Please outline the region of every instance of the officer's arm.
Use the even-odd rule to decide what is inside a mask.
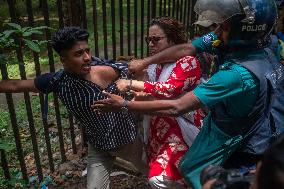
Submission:
[[[196,54],[196,48],[190,43],[186,43],[184,44],[176,45],[168,48],[152,56],[144,58],[147,63],[148,61],[148,65],[151,64],[157,64],[164,63],[173,62],[183,57],[187,56],[191,56]]]
[[[147,67],[152,64],[159,64],[164,63],[173,62],[185,56],[191,56],[196,54],[196,48],[190,43],[184,43],[186,44],[181,44],[170,47],[154,55],[147,57],[143,59],[133,60],[129,63],[129,67],[128,68],[130,73],[134,73],[136,74],[140,72]]]
[[[143,101],[129,101],[127,106],[129,110],[139,112],[145,113],[146,114],[163,115],[178,116],[183,114],[187,112],[195,110],[203,106],[202,102],[191,92],[188,92],[183,96],[177,99],[171,100],[165,100]],[[113,94],[105,92],[102,92],[109,98],[105,99],[96,101],[92,106],[95,112],[96,111],[108,112],[117,110],[121,110],[121,106],[125,106],[125,100],[120,96]]]
[[[35,79],[30,79],[26,80],[6,80],[0,81],[0,93],[11,93],[28,92],[41,92],[35,87],[34,80]]]

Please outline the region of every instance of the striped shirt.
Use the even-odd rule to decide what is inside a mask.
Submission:
[[[90,81],[78,78],[77,76],[64,70],[59,80],[55,82],[48,92],[47,87],[49,84],[55,73],[47,73],[35,78],[35,85],[42,93],[55,92],[66,107],[69,112],[85,127],[86,137],[89,143],[93,145],[96,148],[106,150],[114,149],[124,144],[131,142],[136,138],[137,130],[134,117],[132,113],[112,112],[98,114],[91,109],[91,105],[95,101],[106,98],[102,93],[103,88]],[[96,65],[103,65],[110,66],[120,71],[122,78],[127,76],[127,63],[104,62]],[[105,91],[117,94],[117,88],[114,82],[105,89]]]

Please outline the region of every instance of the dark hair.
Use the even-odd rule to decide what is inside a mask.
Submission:
[[[78,27],[65,27],[60,29],[54,34],[54,35],[52,38],[52,46],[55,51],[60,55],[62,55],[62,51],[65,50],[71,49],[78,41],[88,41],[89,33],[85,30],[82,29]]]
[[[151,26],[157,25],[158,26],[163,30],[169,41],[175,43],[173,44],[178,44],[187,43],[188,41],[187,33],[185,28],[182,23],[173,18],[169,17],[158,17],[151,20],[150,25]]]
[[[258,175],[257,182],[258,189],[269,189],[271,188],[284,189],[284,136],[282,133],[282,135],[270,148],[265,151],[261,160],[261,164]]]

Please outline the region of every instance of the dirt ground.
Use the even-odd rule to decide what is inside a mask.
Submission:
[[[137,174],[134,173],[118,167],[114,167],[112,174],[111,172],[110,181],[111,179],[110,189],[150,189],[150,187],[148,183],[147,182],[147,178],[144,176]],[[86,184],[87,180],[86,176],[71,181],[69,181],[64,184],[64,186],[48,186],[49,189],[86,189]]]

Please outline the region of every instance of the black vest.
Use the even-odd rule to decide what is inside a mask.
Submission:
[[[248,116],[241,119],[232,118],[226,111],[226,107],[222,102],[216,105],[212,112],[214,122],[220,129],[231,136],[235,136],[239,134],[243,135],[244,139],[243,143],[237,151],[253,154],[261,154],[277,137],[280,133],[284,132],[284,92],[280,85],[284,78],[284,68],[277,60],[273,53],[270,49],[265,49],[266,54],[257,56],[248,56],[243,58],[239,57],[227,56],[235,62],[243,66],[253,73],[259,80],[259,94],[255,105],[252,109]]]

